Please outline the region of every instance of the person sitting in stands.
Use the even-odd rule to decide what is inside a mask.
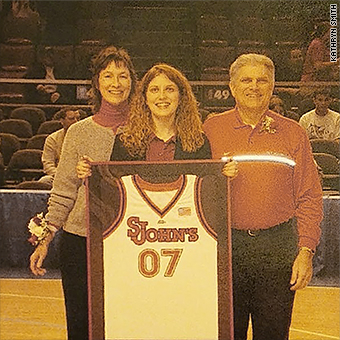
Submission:
[[[53,60],[52,49],[47,47],[45,50],[45,54],[42,63],[45,70],[45,79],[48,80],[56,80],[54,73],[54,65]],[[57,90],[57,85],[51,84],[38,84],[36,88],[37,89],[39,93],[48,97],[50,101],[50,102],[55,103],[60,98],[60,94]]]
[[[44,79],[52,82],[56,80],[56,71],[54,65],[53,55],[53,51],[51,47],[45,47],[42,58],[40,63],[37,63],[30,67],[27,73],[26,78],[31,79]],[[28,102],[37,103],[56,103],[60,99],[61,95],[60,91],[58,91],[58,86],[55,84],[40,84],[36,85],[34,84],[27,87],[27,91],[26,96]]]
[[[46,175],[40,178],[39,181],[45,183],[49,184],[52,189],[54,175],[55,177],[56,170],[60,157],[62,146],[64,139],[66,133],[69,127],[74,123],[80,120],[80,112],[69,106],[63,108],[54,115],[54,119],[60,121],[63,127],[63,128],[58,130],[51,134],[46,138],[43,150],[42,158],[43,168]]]
[[[306,130],[309,138],[312,139],[316,139],[339,140],[340,136],[340,114],[328,108],[333,100],[330,89],[328,88],[319,88],[314,91],[313,97],[313,101],[316,108],[302,115],[299,121],[300,125]]]
[[[299,115],[293,111],[287,110],[286,109],[284,101],[277,95],[273,95],[270,100],[269,105],[269,109],[270,109],[288,118],[292,119],[296,121],[299,121]]]
[[[303,72],[301,77],[301,81],[307,81],[305,82],[316,81],[334,81],[339,79],[339,58],[334,62],[330,61],[330,50],[329,46],[330,42],[330,26],[329,22],[322,22],[317,25],[315,30],[313,33],[314,38],[309,45],[306,53],[305,60],[303,67]]]

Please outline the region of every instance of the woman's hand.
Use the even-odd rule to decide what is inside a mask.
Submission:
[[[81,179],[84,179],[92,175],[91,166],[89,163],[93,161],[90,157],[84,155],[78,163],[76,169],[77,173],[77,177]]]
[[[226,163],[223,168],[222,170],[222,174],[232,179],[236,177],[238,173],[238,164],[236,161],[232,160],[231,161]]]
[[[55,233],[50,232],[44,241],[35,248],[35,250],[30,257],[30,268],[33,274],[37,276],[41,276],[45,275],[46,271],[46,269],[42,267],[44,259],[46,258],[48,251],[50,242],[53,240]]]

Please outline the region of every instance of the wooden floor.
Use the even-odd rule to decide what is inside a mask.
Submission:
[[[0,279],[0,340],[66,340],[66,333],[65,314],[60,279],[51,280],[45,279]],[[340,289],[329,287],[309,287],[297,293],[294,308],[290,340],[317,340],[340,339],[339,327],[340,321],[339,314],[340,304]],[[251,336],[249,331],[249,340]]]

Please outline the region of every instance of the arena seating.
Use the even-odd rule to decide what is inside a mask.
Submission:
[[[32,130],[33,135],[37,133],[38,129],[42,123],[46,121],[46,115],[44,111],[40,108],[23,106],[15,109],[11,112],[10,117],[10,118],[17,119],[22,119],[27,121],[31,124]]]
[[[110,44],[126,48],[131,57],[140,78],[149,67],[158,62],[166,62],[180,69],[193,84],[197,81],[207,84],[193,86],[201,109],[206,109],[210,112],[220,112],[234,105],[227,83],[230,63],[241,53],[250,52],[264,53],[273,59],[276,66],[276,80],[280,82],[299,81],[304,58],[314,24],[329,13],[329,5],[316,1],[310,9],[299,2],[290,2],[285,0],[278,2],[256,2],[247,0],[242,2],[230,1],[216,2],[192,1],[132,2],[126,1],[78,2],[66,2],[62,5],[57,2],[36,2],[37,10],[41,9],[46,25],[39,38],[36,34],[37,28],[32,26],[32,32],[18,29],[6,33],[0,43],[0,78],[13,79],[13,82],[0,82],[0,108],[3,112],[2,121],[12,118],[16,107],[35,106],[41,108],[45,113],[45,122],[35,123],[31,121],[32,133],[31,143],[42,137],[35,137],[36,133],[49,134],[62,126],[51,120],[54,114],[65,105],[84,106],[89,113],[90,107],[79,92],[86,93],[91,75],[89,69],[90,59],[103,47]],[[57,86],[64,93],[56,104],[30,101],[26,83],[16,81],[25,78],[33,64],[41,62],[42,53],[49,46],[53,52],[53,59],[58,76],[64,83]],[[288,104],[287,109],[302,114],[310,103],[302,103],[298,93],[298,85],[278,85],[275,90]],[[21,149],[30,137],[21,137]],[[3,156],[5,167],[9,161],[8,154]],[[72,80],[79,81],[80,86],[72,84]],[[37,126],[43,128],[52,127],[39,132]]]

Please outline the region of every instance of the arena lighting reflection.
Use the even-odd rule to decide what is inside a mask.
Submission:
[[[237,155],[230,157],[232,156],[224,156],[220,159],[224,162],[228,162],[232,160],[239,162],[270,162],[279,163],[287,165],[291,167],[293,167],[296,165],[295,161],[285,156],[268,154],[260,155],[250,154],[252,155]]]

